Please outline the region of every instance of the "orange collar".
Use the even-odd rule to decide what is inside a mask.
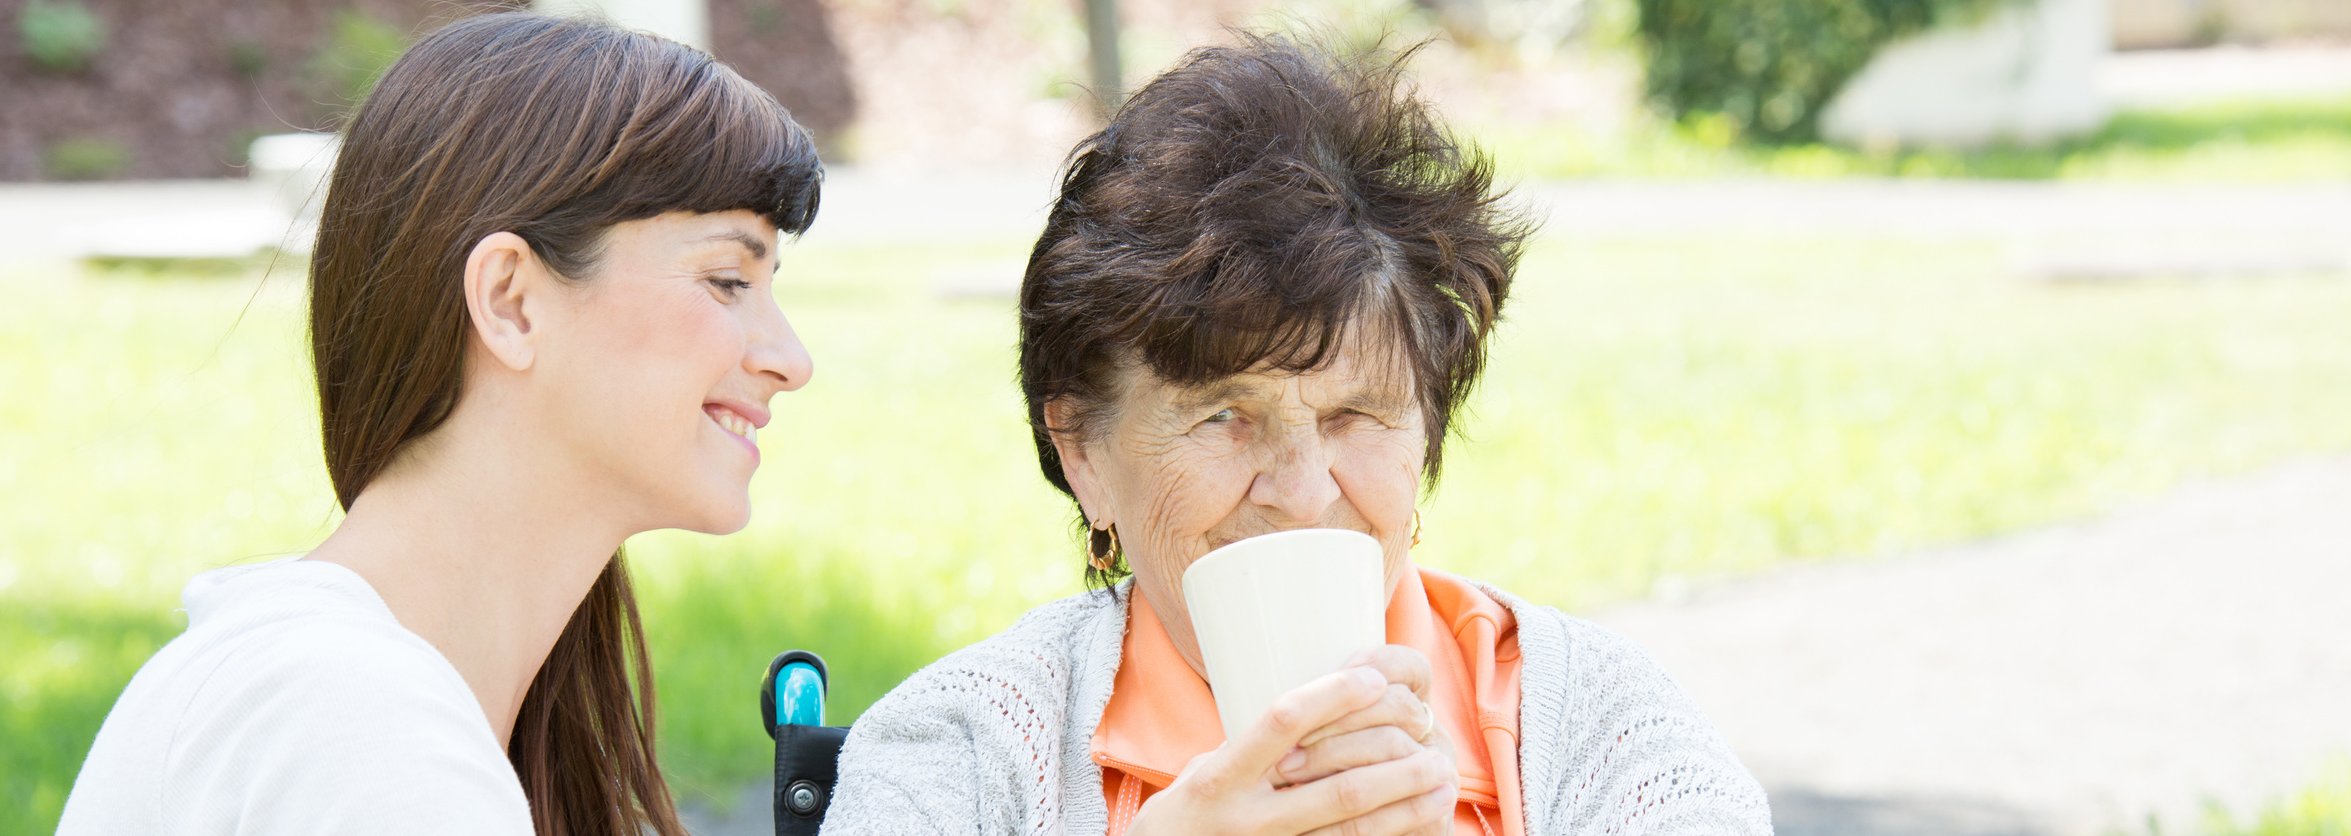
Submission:
[[[1096,763],[1140,777],[1153,788],[1166,788],[1190,758],[1221,745],[1224,738],[1208,684],[1183,660],[1147,598],[1130,585],[1127,595],[1130,608],[1124,648],[1111,695],[1090,746]]]
[[[1498,810],[1514,825],[1519,801],[1516,762],[1519,657],[1513,616],[1503,606],[1463,579],[1415,566],[1403,575],[1386,611],[1388,641],[1416,649],[1430,660],[1434,673],[1430,703],[1455,747],[1462,801]],[[1222,744],[1223,736],[1209,687],[1181,658],[1148,600],[1130,590],[1129,624],[1112,694],[1092,738],[1092,758],[1104,767],[1134,776],[1154,790],[1166,787],[1189,760]]]

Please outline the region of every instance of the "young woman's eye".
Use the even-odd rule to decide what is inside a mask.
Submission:
[[[731,300],[735,298],[742,292],[751,288],[752,284],[748,281],[742,279],[727,277],[715,277],[708,280],[711,285],[719,290],[725,298]]]

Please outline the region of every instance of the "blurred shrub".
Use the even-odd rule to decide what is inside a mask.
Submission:
[[[44,159],[44,169],[51,178],[62,180],[92,180],[113,178],[121,175],[128,169],[131,159],[130,151],[122,142],[102,137],[71,137],[55,143],[47,149]]]
[[[410,35],[402,29],[355,10],[345,9],[337,12],[327,40],[312,57],[309,68],[311,78],[324,88],[317,91],[330,101],[355,105],[365,98],[376,82],[408,45]]]
[[[1637,0],[1636,40],[1646,53],[1645,91],[1652,100],[1679,119],[1709,118],[1722,120],[1739,138],[1773,143],[1814,139],[1819,113],[1844,84],[1887,42],[1934,27],[1977,22],[2001,5],[2019,0]]]
[[[43,69],[59,72],[76,72],[87,68],[104,49],[107,41],[107,29],[103,20],[80,2],[73,0],[30,0],[21,11],[18,22],[21,41],[25,54]]]

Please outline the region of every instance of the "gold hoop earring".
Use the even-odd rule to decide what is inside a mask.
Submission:
[[[1098,571],[1106,572],[1111,570],[1119,548],[1118,540],[1114,524],[1100,528],[1089,528],[1089,566]]]
[[[1413,517],[1413,528],[1411,536],[1411,546],[1416,547],[1421,543],[1421,539],[1422,521],[1420,512],[1416,510]]]

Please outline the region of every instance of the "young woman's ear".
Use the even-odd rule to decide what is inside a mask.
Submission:
[[[1049,400],[1043,409],[1048,433],[1055,447],[1064,476],[1091,527],[1100,528],[1116,523],[1115,513],[1099,474],[1076,428],[1077,405],[1066,397]]]
[[[536,359],[533,314],[543,309],[543,298],[550,278],[526,240],[504,230],[485,237],[474,246],[465,263],[464,292],[469,317],[476,335],[494,361],[514,371],[527,371]]]

